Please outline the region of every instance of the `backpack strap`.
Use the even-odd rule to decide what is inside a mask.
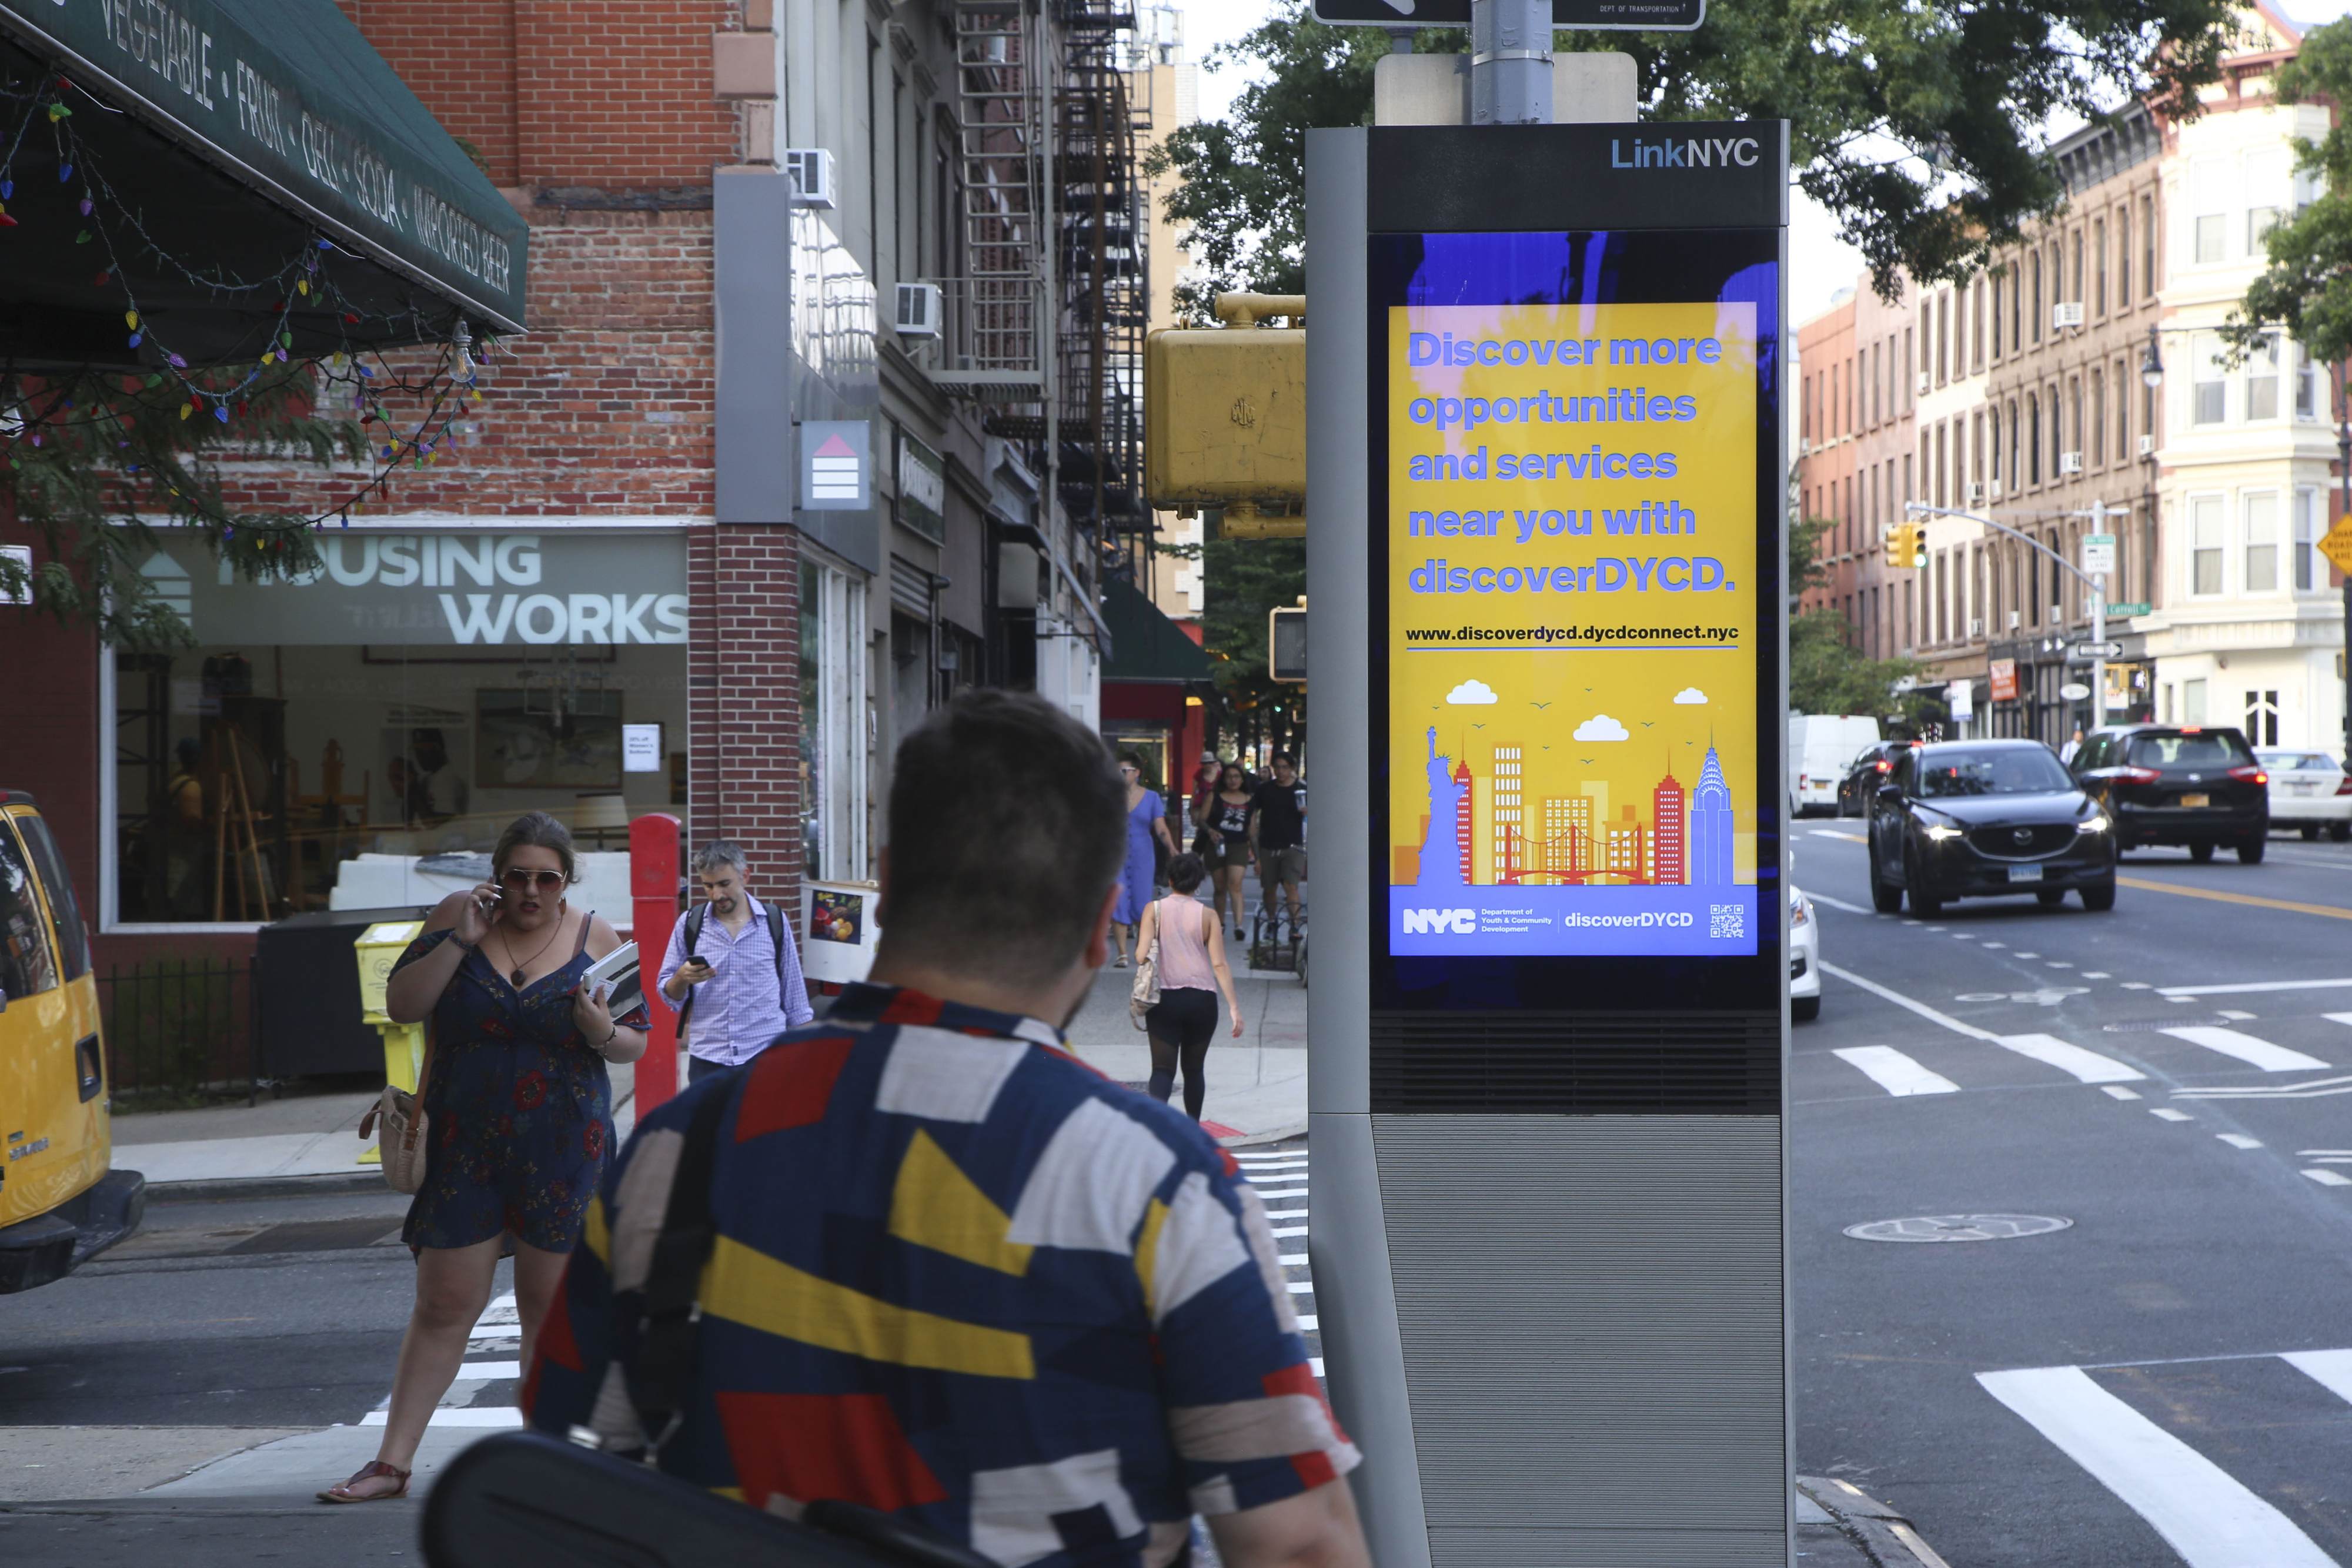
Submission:
[[[683,1423],[697,1371],[699,1309],[697,1299],[702,1272],[714,1248],[717,1232],[711,1202],[716,1157],[721,1126],[740,1089],[741,1074],[728,1074],[698,1101],[688,1125],[646,1281],[637,1301],[636,1355],[627,1367],[625,1381],[651,1458]]]
[[[689,958],[695,956],[709,906],[706,902],[695,905],[687,915],[685,925],[685,956]],[[695,988],[690,988],[675,1009],[677,1031],[682,1040],[696,995]]]

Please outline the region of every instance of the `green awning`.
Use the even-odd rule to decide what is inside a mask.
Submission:
[[[331,0],[0,0],[0,107],[13,136],[35,94],[58,98],[73,110],[63,128],[83,147],[89,168],[59,174],[63,153],[38,113],[12,157],[11,227],[0,228],[0,333],[22,358],[137,362],[119,328],[126,286],[165,338],[207,355],[239,356],[272,324],[256,288],[218,286],[273,276],[311,238],[331,241],[336,287],[362,322],[355,327],[320,300],[288,321],[301,352],[328,351],[350,337],[387,346],[443,337],[463,318],[478,332],[521,329],[528,225]],[[110,244],[91,244],[75,203],[94,196]]]
[[[1112,653],[1101,674],[1104,681],[1180,685],[1211,679],[1208,654],[1140,591],[1122,580],[1109,580],[1105,585],[1102,616],[1112,636]]]

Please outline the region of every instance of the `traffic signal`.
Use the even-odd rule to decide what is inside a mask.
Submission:
[[[1885,538],[1885,561],[1887,567],[1903,570],[1916,569],[1924,554],[1924,525],[1902,523],[1891,526]]]
[[[1234,325],[1210,329],[1162,329],[1147,339],[1145,375],[1145,498],[1154,507],[1225,508],[1227,537],[1302,536],[1306,483],[1305,329],[1299,326],[1274,329],[1255,325],[1257,315],[1300,317],[1305,302],[1294,297],[1220,296],[1217,312]]]

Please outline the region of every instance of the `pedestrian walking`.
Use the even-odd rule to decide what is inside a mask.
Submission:
[[[2061,747],[2060,757],[2062,763],[2070,765],[2083,746],[2084,733],[2079,724],[2074,728],[2071,737]]]
[[[1181,1061],[1186,1113],[1199,1121],[1205,1091],[1204,1067],[1207,1051],[1216,1032],[1216,998],[1223,994],[1232,1037],[1239,1039],[1244,1027],[1233,985],[1220,918],[1192,896],[1206,875],[1199,858],[1188,853],[1173,858],[1169,871],[1172,894],[1146,909],[1139,934],[1139,952],[1149,951],[1156,938],[1160,999],[1145,1016],[1151,1053],[1149,1092],[1164,1103],[1170,1097]]]
[[[1112,916],[1117,950],[1116,967],[1128,968],[1131,937],[1155,892],[1157,858],[1162,851],[1172,857],[1176,848],[1160,794],[1141,783],[1142,765],[1139,757],[1129,752],[1119,758],[1118,772],[1125,784],[1127,801],[1128,849],[1119,881],[1120,894]]]
[[[738,847],[721,839],[700,847],[691,863],[705,901],[674,926],[657,976],[662,993],[678,1009],[678,1038],[688,1052],[688,1082],[741,1066],[762,1051],[783,1031],[814,1019],[791,923],[780,908],[763,904],[748,894],[748,860]]]
[[[1208,815],[1212,851],[1204,859],[1213,882],[1213,899],[1221,925],[1229,919],[1235,940],[1247,940],[1244,926],[1246,903],[1243,879],[1252,858],[1249,830],[1253,793],[1248,773],[1236,762],[1224,765]]]
[[[1192,1515],[1201,1512],[1227,1568],[1369,1568],[1348,1482],[1360,1457],[1330,1415],[1308,1363],[1262,1201],[1197,1124],[1076,1061],[1054,1021],[1074,1014],[1109,954],[1106,925],[1125,888],[1133,806],[1094,734],[1034,695],[980,688],[961,693],[899,747],[888,801],[888,847],[878,866],[880,940],[868,983],[848,987],[824,1021],[790,1032],[743,1071],[709,1078],[646,1114],[605,1185],[522,1393],[532,1427],[629,1453],[646,1450],[668,1475],[773,1512],[832,1498],[885,1510],[1003,1563],[1072,1568],[1161,1568],[1187,1563]]]
[[[1272,908],[1274,885],[1280,883],[1294,930],[1300,908],[1299,885],[1307,877],[1306,830],[1306,788],[1288,752],[1276,750],[1271,759],[1272,778],[1253,790],[1248,831],[1260,880],[1262,906]]]
[[[466,1353],[469,1333],[488,1302],[503,1242],[511,1239],[522,1360],[528,1364],[609,1158],[614,1136],[606,1063],[634,1061],[646,1049],[641,1012],[619,1020],[578,982],[589,966],[621,945],[612,926],[593,911],[570,909],[565,891],[579,880],[570,831],[551,815],[535,810],[515,820],[496,842],[491,880],[440,901],[386,981],[385,1011],[395,1022],[432,1022],[420,1098],[426,1120],[426,1169],[402,1232],[416,1260],[415,1294],[377,1458],[317,1497],[331,1504],[383,1500],[406,1495],[415,1448]]]
[[[1208,863],[1213,848],[1208,821],[1213,798],[1222,776],[1222,768],[1214,751],[1204,749],[1200,757],[1188,797],[1188,813],[1192,831],[1192,851]]]

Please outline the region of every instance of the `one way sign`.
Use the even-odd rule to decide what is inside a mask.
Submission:
[[[1552,0],[1555,28],[1581,30],[1694,31],[1703,24],[1706,0]],[[1399,26],[1469,26],[1472,0],[1315,0],[1314,14],[1318,20],[1330,24]]]

